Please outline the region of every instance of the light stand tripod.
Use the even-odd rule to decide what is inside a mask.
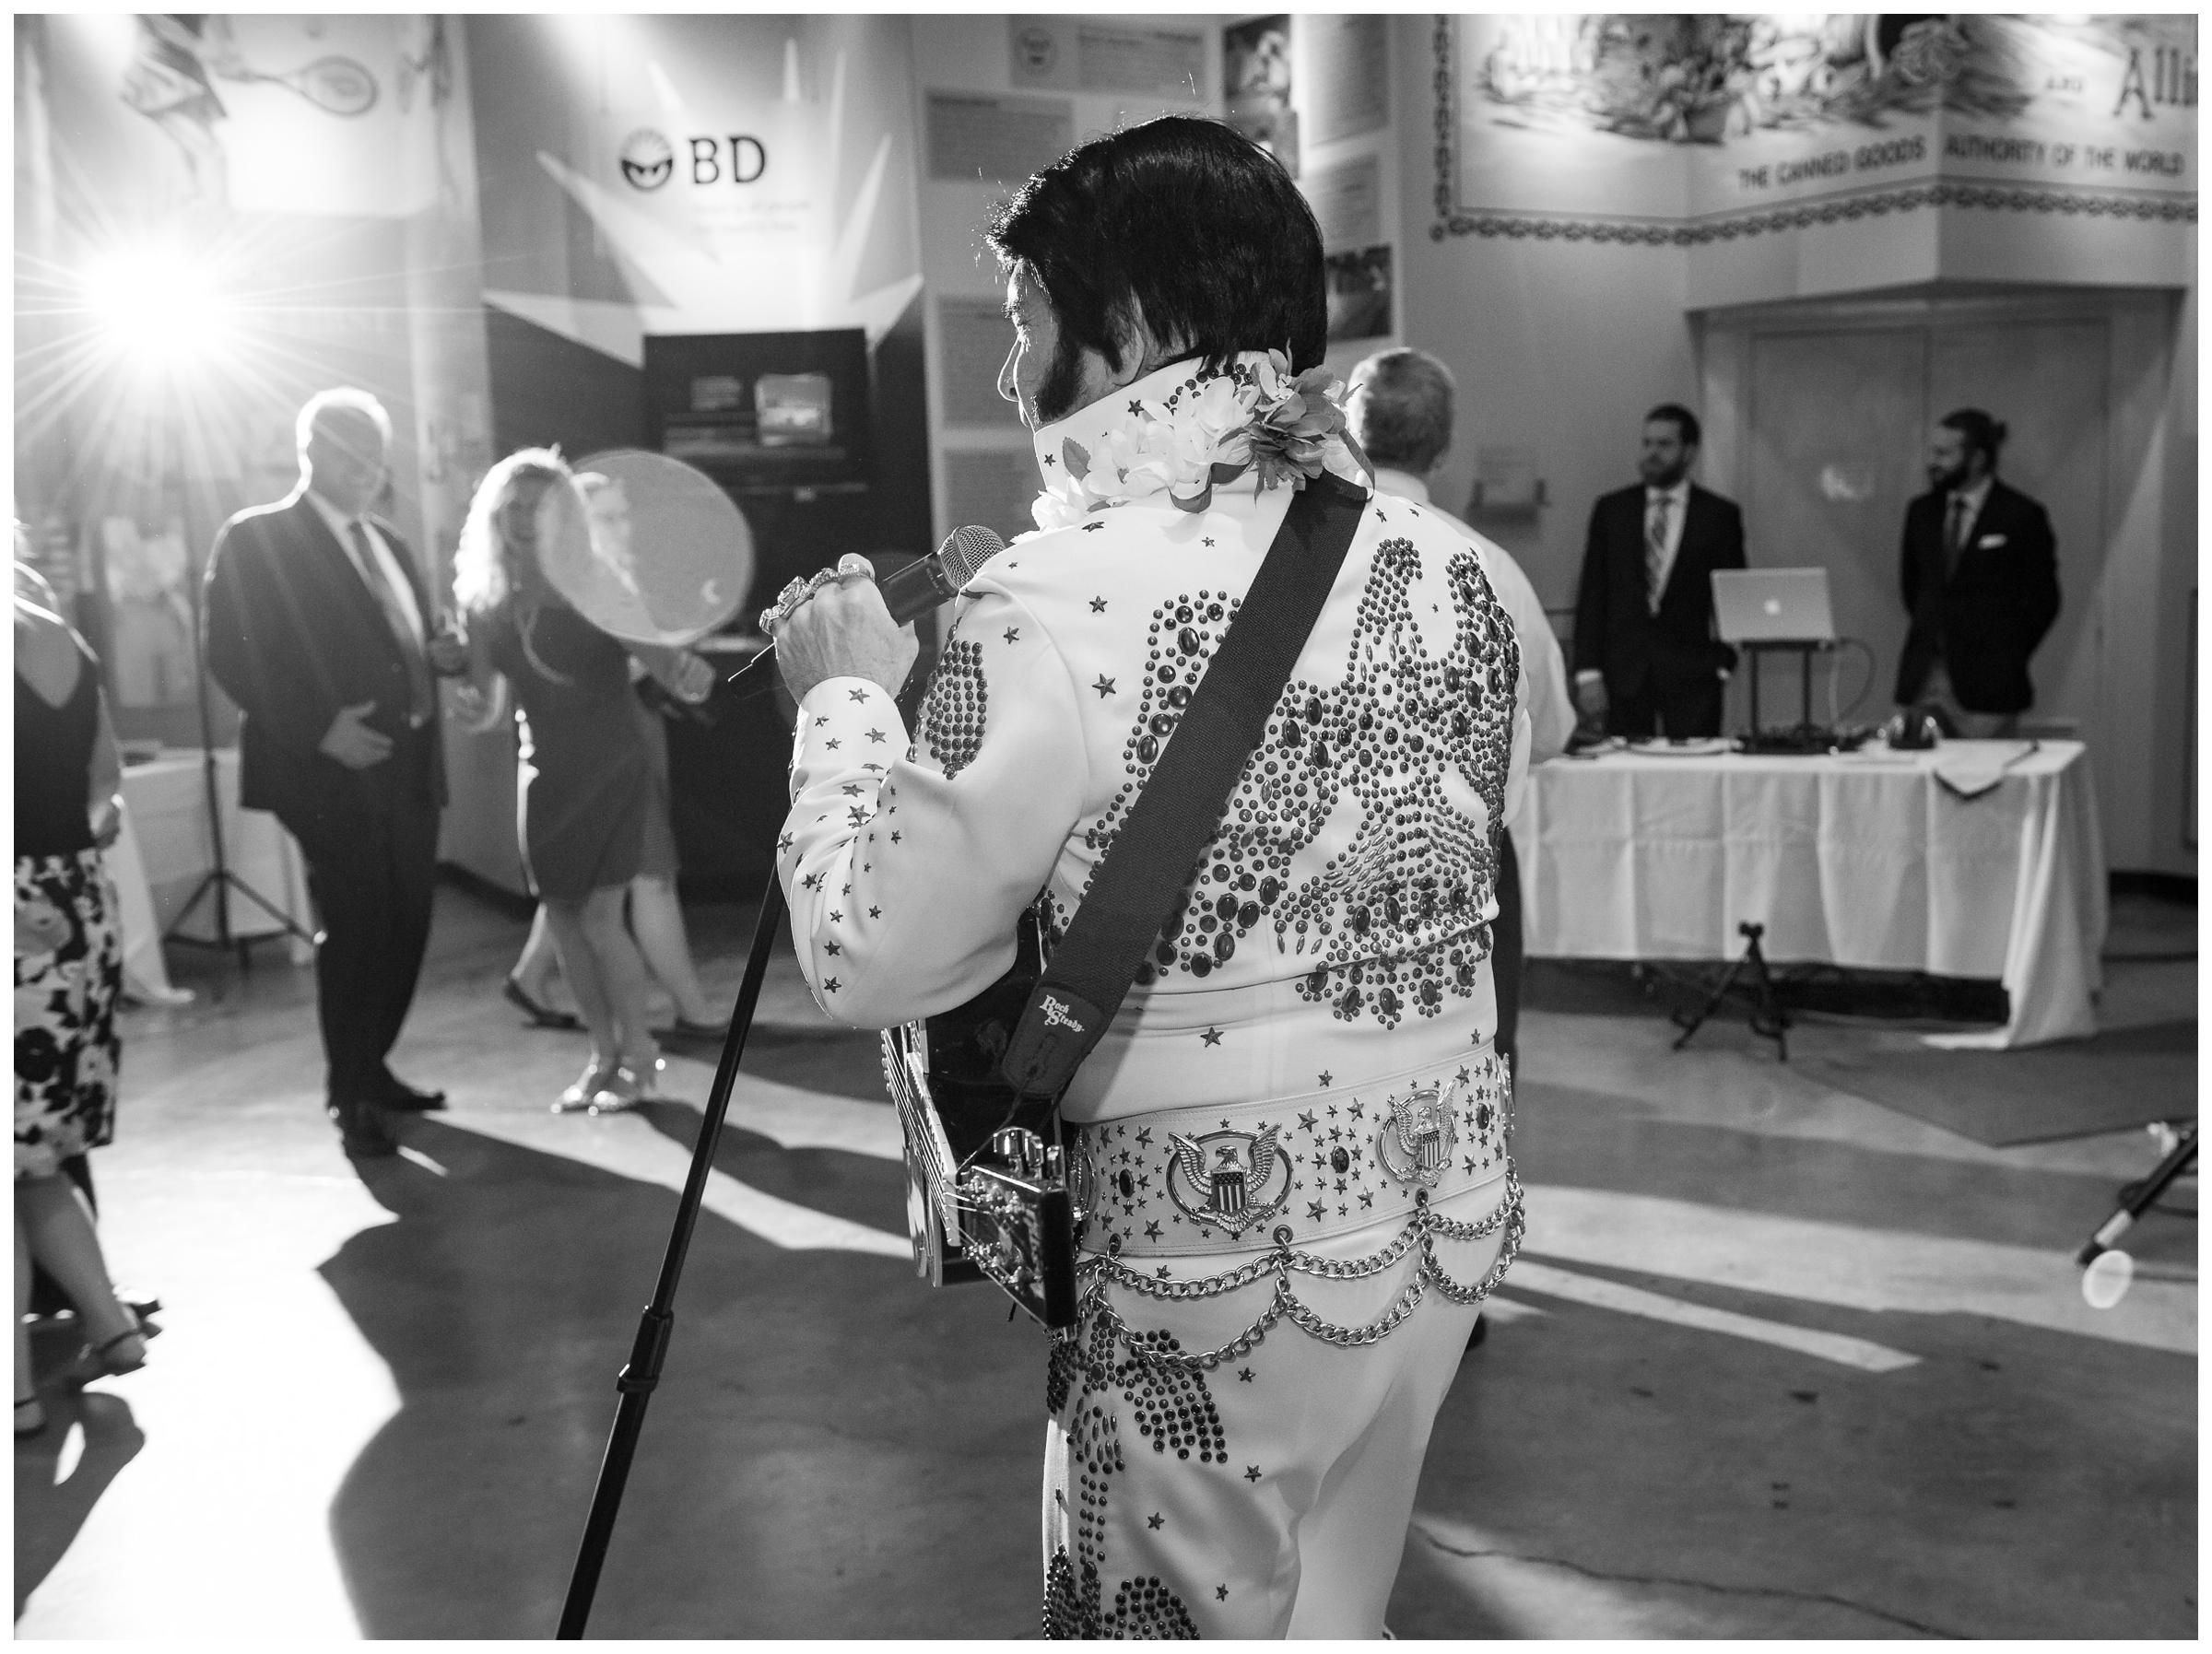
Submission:
[[[203,771],[204,792],[213,863],[166,932],[163,938],[228,950],[236,947],[241,971],[251,968],[250,938],[235,936],[230,925],[229,896],[234,892],[256,905],[276,921],[284,933],[312,946],[315,937],[230,869],[226,855],[217,751],[215,747],[203,632],[202,572],[188,560],[186,581]],[[181,929],[205,898],[210,898],[218,935],[212,944],[180,934]]]

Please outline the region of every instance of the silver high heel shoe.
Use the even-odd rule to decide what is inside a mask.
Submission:
[[[594,1115],[628,1111],[641,1103],[660,1100],[659,1082],[665,1070],[665,1060],[657,1056],[645,1064],[618,1063],[590,1100],[588,1107]]]
[[[583,1110],[597,1111],[592,1108],[594,1097],[618,1069],[594,1062],[588,1065],[576,1081],[562,1091],[551,1106],[551,1111],[557,1114]]]

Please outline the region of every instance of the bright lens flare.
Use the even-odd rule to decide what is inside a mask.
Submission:
[[[84,299],[95,322],[115,350],[145,365],[173,365],[203,357],[221,346],[229,330],[229,306],[207,271],[190,260],[156,251],[110,254],[96,261],[84,273]]]

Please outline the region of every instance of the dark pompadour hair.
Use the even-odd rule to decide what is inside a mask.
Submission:
[[[1058,327],[1121,369],[1113,331],[1134,299],[1155,337],[1176,339],[1217,367],[1241,350],[1281,349],[1297,371],[1321,364],[1326,346],[1326,293],[1320,234],[1312,212],[1281,166],[1261,147],[1217,121],[1170,114],[1087,143],[1034,176],[994,214],[986,239],[1004,264],[1026,265],[1053,305]]]
[[[1963,435],[1969,446],[1981,452],[1985,457],[1992,471],[1995,469],[2001,449],[2008,433],[2006,425],[1995,419],[1985,411],[1976,408],[1963,408],[1949,413],[1938,422],[1942,427],[1958,430]]]
[[[1653,407],[1645,416],[1645,423],[1665,419],[1675,424],[1681,440],[1687,445],[1697,446],[1701,442],[1701,428],[1696,415],[1681,405],[1668,403]]]

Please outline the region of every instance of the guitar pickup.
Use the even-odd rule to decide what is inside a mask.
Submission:
[[[1041,1144],[1032,1132],[1018,1131],[998,1133],[992,1145],[1000,1161],[980,1158],[960,1170],[958,1185],[960,1248],[970,1261],[1044,1328],[1056,1333],[1072,1329],[1077,1320],[1072,1209],[1060,1148]]]

